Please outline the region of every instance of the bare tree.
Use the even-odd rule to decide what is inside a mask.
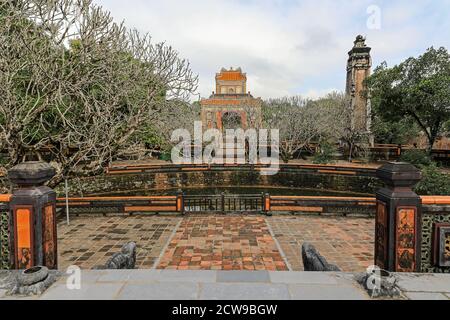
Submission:
[[[315,143],[321,144],[326,143],[331,145],[341,142],[350,154],[350,158],[364,151],[364,143],[367,139],[366,135],[354,129],[352,123],[352,111],[349,101],[342,92],[334,92],[315,100],[305,99],[299,96],[277,99],[272,99],[265,102],[263,109],[264,126],[274,129],[280,129],[280,154],[282,158],[286,162],[293,158],[294,154],[302,150],[309,150],[311,145]]]
[[[328,130],[325,135],[328,142],[335,143],[339,142],[345,154],[349,155],[347,159],[351,162],[354,157],[363,156],[367,156],[368,149],[370,138],[367,132],[356,129],[353,122],[353,112],[351,105],[350,99],[341,92],[334,92],[322,98],[315,101],[314,103],[321,106],[325,112],[322,114],[321,118],[327,125],[326,127]]]
[[[266,128],[273,129],[278,129],[280,132],[280,155],[283,161],[287,162],[293,158],[294,154],[308,147],[311,142],[319,137],[322,131],[322,125],[318,119],[319,112],[318,108],[311,108],[310,101],[299,96],[295,96],[290,98],[272,99],[265,102],[263,108],[263,124]]]
[[[90,175],[101,173],[106,165],[116,158],[137,146],[139,142],[136,138],[143,126],[159,123],[165,111],[185,100],[196,91],[198,79],[192,72],[188,61],[179,58],[178,53],[165,43],[152,43],[149,35],[143,35],[114,22],[110,14],[88,0],[22,0],[2,2],[0,9],[0,109],[0,149],[8,150],[9,166],[20,162],[30,153],[40,157],[40,150],[47,150],[57,170],[57,176],[51,181],[52,186],[59,183],[64,177]]]

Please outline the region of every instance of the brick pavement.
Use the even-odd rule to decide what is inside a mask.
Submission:
[[[284,255],[293,270],[303,270],[300,251],[301,245],[305,240],[311,243],[332,263],[336,263],[343,271],[362,271],[373,262],[373,247],[374,223],[373,219],[356,218],[301,216],[279,216],[267,217],[259,215],[248,216],[230,215],[201,215],[180,217],[154,216],[91,216],[72,217],[70,227],[62,220],[58,225],[58,234],[59,268],[64,269],[70,265],[75,264],[86,270],[105,263],[110,256],[119,251],[122,245],[129,241],[135,241],[138,246],[136,268],[151,269],[161,255],[158,268],[171,269],[249,270],[288,270],[282,256]],[[277,249],[276,241],[280,245],[282,252]],[[269,226],[275,236],[274,240],[270,233]],[[180,222],[179,228],[175,230]]]
[[[374,220],[365,218],[335,217],[299,216],[273,216],[266,219],[289,262],[293,270],[298,271],[304,270],[301,255],[301,246],[303,242],[308,242],[314,245],[319,251],[329,262],[337,265],[344,271],[354,272],[364,271],[369,265],[373,264],[374,238]]]
[[[151,268],[166,244],[176,226],[182,218],[178,217],[150,216],[126,216],[96,217],[80,216],[71,218],[71,222],[68,227],[64,221],[58,222],[58,235],[59,269],[63,270],[70,265],[76,265],[83,269],[90,269],[95,266],[105,264],[109,257],[115,253],[120,251],[122,245],[129,241],[135,241],[137,244],[137,255],[136,268]]]
[[[222,270],[288,270],[286,265],[270,233],[263,216],[194,216],[186,217],[181,224],[159,264],[158,269],[176,269],[181,270],[185,269]]]

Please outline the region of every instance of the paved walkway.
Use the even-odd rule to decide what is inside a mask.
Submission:
[[[179,217],[149,216],[137,216],[85,217],[81,216],[71,218],[71,222],[69,226],[62,220],[58,225],[58,233],[59,269],[64,270],[70,265],[76,265],[83,269],[91,269],[95,266],[104,264],[114,253],[119,252],[121,248],[126,242],[133,241],[137,243],[137,255],[136,268],[143,268],[147,269],[152,268],[176,228],[183,218]]]
[[[270,233],[264,217],[260,216],[230,216],[185,217],[174,237],[171,241],[158,267],[162,269],[197,270],[195,269],[216,270],[288,270],[286,265]]]
[[[325,258],[331,263],[338,265],[342,271],[349,272],[362,272],[366,270],[368,266],[373,265],[374,243],[374,220],[363,218],[337,217],[297,216],[273,216],[266,219],[268,224],[272,230],[274,235],[291,266],[293,271],[303,271],[303,265],[300,248],[304,242],[308,242],[314,245]]]
[[[95,300],[102,299],[137,300],[159,300],[163,299],[198,300],[263,300],[267,299],[280,300],[358,300],[371,299],[354,279],[354,274],[344,273],[243,271],[144,270],[97,270],[81,271],[81,286],[79,290],[69,290],[66,285],[67,279],[63,276],[41,296],[25,298],[30,299],[52,300],[79,299]],[[450,274],[397,274],[399,287],[402,291],[401,299],[428,300],[450,300]],[[5,296],[5,291],[0,290],[0,298],[12,299]]]
[[[137,245],[137,261],[136,268],[143,269],[157,268],[161,269],[198,270],[263,270],[276,271],[291,270],[302,271],[301,246],[304,241],[312,243],[330,262],[338,265],[343,271],[362,272],[373,262],[373,219],[306,216],[279,216],[267,217],[260,215],[205,215],[191,216],[87,216],[73,217],[68,227],[63,220],[58,223],[59,268],[64,271],[69,265],[77,265],[83,269],[91,269],[95,266],[104,264],[114,253],[119,252],[122,245],[129,241],[135,241]]]

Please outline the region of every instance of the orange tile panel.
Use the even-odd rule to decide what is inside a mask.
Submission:
[[[323,212],[323,208],[321,207],[313,207],[295,206],[271,206],[271,211],[294,211],[313,212]]]
[[[421,197],[423,205],[424,204],[430,205],[435,204],[446,205],[450,205],[450,196],[423,196]]]
[[[375,201],[373,202],[358,202],[358,205],[367,206],[373,206],[377,203]]]
[[[31,211],[28,209],[17,209],[16,213],[17,233],[17,246],[20,248],[31,248]]]
[[[176,196],[138,196],[116,197],[110,197],[104,196],[106,197],[79,197],[69,198],[69,202],[72,201],[82,201],[80,202],[87,201],[117,201],[138,200],[176,200]],[[65,201],[65,198],[57,198],[58,201]]]
[[[0,202],[9,202],[11,197],[11,194],[0,194]]]
[[[299,200],[304,200],[302,199],[309,200],[339,200],[346,201],[344,200],[351,201],[376,201],[375,197],[346,197],[326,196],[270,196],[271,200],[282,200],[286,199]]]
[[[70,202],[69,200],[69,206],[85,205],[89,205],[92,203],[88,202]],[[60,202],[62,203],[57,203],[56,206],[61,207],[65,207],[66,205],[66,203],[64,202]]]

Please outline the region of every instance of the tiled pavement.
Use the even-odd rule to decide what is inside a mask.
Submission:
[[[124,216],[97,217],[79,216],[81,217],[72,217],[68,227],[64,221],[59,222],[58,227],[58,235],[59,269],[64,270],[70,265],[76,265],[83,269],[90,269],[95,266],[105,264],[109,257],[115,253],[120,251],[122,245],[129,241],[135,241],[137,244],[137,255],[136,268],[151,268],[160,254],[182,217],[148,216]]]
[[[259,215],[252,216],[226,215],[171,217],[165,216],[127,216],[91,217],[85,216],[73,217],[69,227],[62,220],[58,225],[59,267],[63,270],[73,263],[85,270],[103,264],[128,241],[135,241],[138,246],[136,268],[149,269],[155,266],[162,269],[177,269],[244,270],[287,270],[289,265],[294,270],[303,270],[300,250],[302,242],[307,241],[315,245],[322,255],[345,271],[362,271],[373,261],[373,233],[374,223],[372,219],[303,216],[281,216],[267,217]],[[271,236],[271,230],[276,238]]]
[[[209,270],[270,270],[275,271],[288,270],[286,264],[277,248],[274,240],[270,234],[264,216],[231,216],[214,216],[186,217],[181,224],[160,262],[158,268],[165,269],[194,270],[198,269]]]
[[[303,242],[308,242],[314,245],[319,252],[326,258],[329,263],[336,264],[341,270],[349,272],[361,271],[365,271],[368,266],[373,264],[374,238],[374,220],[363,218],[337,217],[297,216],[273,216],[266,219],[273,232],[273,233],[291,266],[293,271],[299,271],[303,270],[303,266],[300,248]]]

